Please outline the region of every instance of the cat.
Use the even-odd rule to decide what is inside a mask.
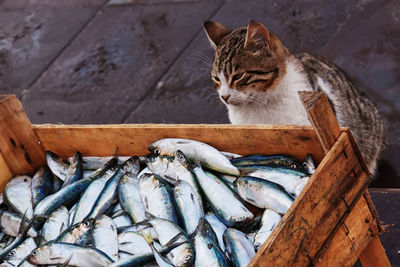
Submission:
[[[306,125],[310,124],[305,110],[298,96],[298,91],[323,91],[327,96],[340,125],[349,127],[352,131],[371,173],[375,172],[377,161],[384,147],[384,126],[377,107],[363,93],[359,91],[342,70],[325,59],[307,54],[293,55],[282,43],[279,38],[260,23],[252,21],[248,26],[232,30],[226,28],[217,22],[208,21],[204,23],[204,28],[211,45],[215,51],[215,56],[211,71],[212,82],[217,89],[221,101],[227,106],[229,118],[232,124],[289,124]]]

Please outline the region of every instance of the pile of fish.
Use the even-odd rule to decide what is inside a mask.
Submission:
[[[257,251],[266,240],[306,184],[315,169],[312,157],[308,155],[302,165],[287,155],[255,155],[243,156],[219,151],[211,146],[194,140],[168,138],[156,141],[148,147],[150,153],[142,157],[84,157],[78,152],[66,161],[50,151],[46,152],[47,165],[38,170],[34,176],[18,176],[9,181],[3,192],[0,209],[0,256],[1,266],[31,266],[40,265],[91,266],[247,266]]]

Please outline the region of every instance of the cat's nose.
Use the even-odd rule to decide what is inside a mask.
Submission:
[[[221,97],[227,104],[228,102],[229,97],[230,99],[230,95],[222,95]]]

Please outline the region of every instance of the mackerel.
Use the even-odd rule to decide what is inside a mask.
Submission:
[[[183,152],[190,160],[196,159],[200,161],[202,165],[210,169],[223,173],[235,176],[239,176],[239,170],[234,166],[231,163],[226,157],[213,147],[205,143],[193,140],[176,138],[166,138],[157,141],[148,146],[148,150],[153,154],[158,155],[162,155],[173,156],[179,150]]]
[[[254,247],[256,251],[263,245],[277,225],[280,221],[281,220],[281,216],[277,213],[272,210],[268,209],[266,209],[263,214],[262,219],[261,226],[257,232],[254,238]]]
[[[249,203],[257,207],[262,208],[268,208],[273,210],[278,213],[283,214],[289,209],[292,204],[294,200],[284,189],[283,187],[277,184],[263,179],[247,176],[238,178],[234,183],[235,188],[240,197]]]
[[[112,260],[117,261],[118,259],[118,248],[119,250],[118,242],[117,231],[112,219],[106,215],[102,215],[96,220],[94,228],[92,233],[94,245],[96,248],[102,251],[109,256]]]
[[[31,183],[32,179],[29,176],[24,175],[20,176],[17,176],[8,182],[4,190],[4,194],[5,202],[16,212],[21,215],[25,215],[30,220],[33,216],[33,211],[32,198]]]
[[[40,168],[35,174],[32,179],[31,184],[32,200],[33,208],[43,199],[51,193],[53,189],[54,179],[53,175],[48,167],[44,167]]]
[[[228,228],[225,232],[223,238],[224,236],[224,241],[226,248],[227,253],[231,262],[232,262],[234,267],[247,267],[250,262],[255,255],[255,251],[252,242],[248,239],[246,235],[240,231],[232,228]]]

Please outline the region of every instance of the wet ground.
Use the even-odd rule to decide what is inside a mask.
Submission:
[[[220,102],[211,84],[209,69],[213,54],[202,28],[204,20],[216,20],[230,28],[245,26],[251,19],[261,22],[280,37],[285,45],[294,53],[306,52],[328,58],[342,68],[365,92],[378,106],[386,122],[387,134],[387,147],[380,165],[374,187],[400,187],[400,1],[394,0],[367,1],[359,0],[244,1],[158,0],[0,0],[0,93],[16,94],[21,101],[31,121],[37,123],[228,123],[225,108]],[[398,228],[389,238],[383,237],[384,245],[393,249],[392,257],[400,266],[400,247],[394,245],[394,240],[400,240]],[[381,204],[386,198],[377,198],[378,210],[389,216],[385,223],[391,223],[389,212]],[[395,195],[389,198],[396,201]]]

